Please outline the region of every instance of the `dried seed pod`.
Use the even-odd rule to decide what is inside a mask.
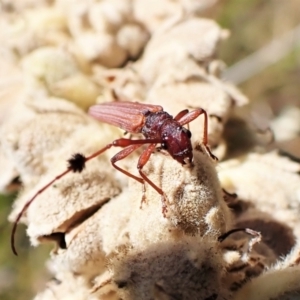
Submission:
[[[3,172],[0,172],[0,193],[3,194],[11,192],[17,190],[20,186],[17,181],[16,179],[17,179],[19,174],[16,170],[14,163],[8,159],[6,155],[1,151],[0,154],[0,162],[1,170],[3,167]]]
[[[61,80],[51,86],[50,90],[51,94],[55,95],[56,97],[60,97],[68,100],[76,104],[83,109],[86,110],[93,104],[95,103],[97,98],[102,90],[99,85],[98,85],[93,81],[86,75],[78,73],[73,76]]]
[[[111,68],[118,67],[124,63],[127,58],[127,54],[126,50],[121,47],[117,42],[115,37],[106,33],[95,33],[87,32],[87,33],[80,35],[76,40],[77,47],[81,50],[82,55],[90,62],[97,62],[106,67]]]
[[[170,65],[176,66],[175,62],[183,59],[188,60],[189,57],[206,65],[214,57],[217,45],[222,37],[222,31],[218,25],[214,21],[206,19],[193,18],[180,23],[160,34],[157,34],[152,37],[146,47],[141,64],[141,69],[140,73],[145,82],[149,84],[154,83],[160,75],[166,71]]]
[[[291,160],[289,158],[281,156],[275,151],[263,154],[252,153],[246,156],[230,160],[220,164],[219,174],[222,185],[226,190],[237,193],[241,199],[252,202],[256,209],[270,215],[274,219],[293,228],[294,233],[297,237],[300,229],[299,222],[299,194],[300,178],[298,174],[300,167],[299,163]],[[284,176],[285,180],[281,180]]]
[[[32,245],[37,245],[39,240],[47,239],[51,240],[53,234],[53,240],[55,240],[56,233],[64,234],[92,215],[105,203],[112,197],[120,192],[120,188],[117,182],[113,180],[110,174],[105,171],[108,167],[108,163],[103,160],[90,165],[82,174],[71,174],[40,195],[39,199],[32,203],[27,212],[26,222],[28,226],[27,232],[31,239]],[[29,191],[25,191],[18,199],[15,209],[10,217],[12,221],[27,200],[34,193],[51,178],[53,178],[53,174],[57,173],[58,168],[53,166],[53,170],[47,173],[35,187]],[[66,238],[62,236],[63,241],[59,241],[63,244],[67,243]]]
[[[247,295],[247,299],[251,300],[254,299],[262,300],[269,299],[284,300],[293,299],[297,299],[300,291],[300,285],[298,280],[300,273],[299,263],[300,259],[299,250],[299,241],[296,246],[292,250],[285,258],[283,258],[265,272],[265,273],[249,282],[239,291],[237,293],[233,299],[236,300],[244,299],[245,295]]]
[[[99,298],[94,296],[90,291],[90,287],[83,278],[78,275],[66,272],[64,273],[55,274],[55,278],[48,282],[45,290],[39,293],[35,296],[34,300],[66,300],[70,299],[77,300],[98,300]],[[116,300],[118,299],[105,298],[101,298],[107,300]]]
[[[21,179],[25,185],[31,181],[33,177],[37,177],[46,172],[50,168],[56,156],[67,157],[74,152],[71,147],[79,147],[82,151],[87,150],[91,147],[97,147],[97,145],[92,146],[97,139],[101,143],[101,138],[96,136],[89,143],[82,145],[80,138],[82,139],[83,130],[86,129],[93,133],[98,130],[101,132],[100,128],[91,120],[81,110],[71,103],[57,98],[48,98],[41,101],[33,101],[25,100],[16,105],[11,115],[1,127],[1,131],[6,133],[1,135],[0,139],[2,148],[6,155],[14,164],[21,177]],[[66,141],[74,139],[74,144]],[[104,129],[102,139],[107,131]]]
[[[206,153],[200,152],[195,154],[195,166],[191,168],[184,168],[170,157],[155,153],[145,168],[145,173],[154,181],[158,180],[168,196],[169,203],[167,218],[164,218],[161,212],[161,198],[151,187],[146,186],[145,203],[140,207],[143,196],[142,187],[138,182],[131,180],[128,188],[123,189],[122,193],[113,198],[100,208],[97,212],[68,230],[65,235],[66,249],[58,249],[52,256],[53,267],[57,273],[69,271],[80,274],[89,281],[94,277],[98,278],[92,292],[101,299],[106,289],[113,288],[114,292],[125,299],[149,299],[158,293],[159,297],[181,294],[195,296],[205,296],[219,295],[220,299],[229,292],[220,285],[223,269],[222,256],[217,237],[230,226],[230,213],[224,201],[215,171],[213,162],[207,162],[208,157]],[[109,279],[100,277],[107,272],[107,259],[109,259]],[[181,273],[185,273],[185,280],[180,279]],[[138,281],[129,274],[137,274]],[[150,260],[153,268],[148,269]],[[211,281],[212,275],[215,280]]]
[[[300,289],[299,278],[300,274],[300,270],[298,266],[280,270],[272,270],[272,269],[260,276],[247,283],[242,289],[237,292],[233,298],[235,300],[249,299],[250,300],[269,300],[273,299],[280,300],[296,299],[299,295]]]
[[[224,201],[215,169],[214,163],[199,145],[194,152],[194,165],[191,169],[187,168],[182,168],[177,162],[172,163],[161,155],[156,156],[147,167],[145,171],[154,182],[161,182],[162,189],[164,190],[168,198],[169,203],[168,210],[168,217],[175,227],[179,228],[187,234],[199,234],[200,236],[210,234],[216,237],[230,228],[230,213]],[[149,199],[156,199],[151,190],[147,191]],[[151,170],[160,170],[160,172],[154,172]]]
[[[79,72],[78,66],[75,60],[70,53],[65,50],[53,47],[42,47],[32,52],[24,58],[23,63],[22,63],[24,71],[27,76],[31,76],[32,80],[34,80],[40,83],[44,83],[46,87],[51,85],[59,81],[75,74]]]
[[[149,33],[148,35],[147,31],[137,24],[132,23],[134,24],[128,24],[122,27],[121,28],[118,32],[117,37],[117,41],[120,46],[128,52],[130,58],[136,58],[141,52],[146,43],[149,38]]]
[[[119,297],[123,299],[167,299],[180,297],[182,299],[226,299],[229,293],[221,287],[222,261],[214,243],[210,243],[205,238],[197,244],[187,240],[180,242],[157,242],[143,251],[129,250],[122,258],[122,254],[110,259],[110,267],[114,273],[111,280],[118,288]]]

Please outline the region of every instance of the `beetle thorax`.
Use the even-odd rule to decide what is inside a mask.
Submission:
[[[146,120],[142,130],[142,132],[146,139],[159,139],[162,147],[164,149],[177,161],[182,164],[191,163],[193,158],[193,152],[191,142],[191,132],[187,129],[182,126],[178,121],[174,120],[172,116],[167,113],[163,111],[164,112],[151,113],[146,116]]]
[[[144,125],[142,129],[142,133],[145,137],[147,139],[161,139],[161,132],[162,128],[166,121],[171,120],[173,120],[173,117],[167,113],[163,111],[155,113],[151,113],[151,112],[146,115],[146,117]]]

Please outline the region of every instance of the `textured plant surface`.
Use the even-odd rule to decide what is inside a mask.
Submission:
[[[74,153],[90,154],[125,134],[118,128],[95,121],[85,112],[91,104],[127,100],[160,105],[170,114],[175,115],[184,109],[192,110],[200,107],[208,112],[208,139],[212,151],[220,160],[213,160],[202,145],[203,133],[203,116],[189,123],[194,150],[193,166],[182,166],[163,151],[155,151],[144,168],[145,174],[164,191],[167,197],[167,215],[162,214],[161,196],[147,184],[144,192],[141,184],[117,171],[110,165],[110,158],[120,150],[113,148],[90,162],[82,173],[68,174],[38,196],[20,220],[26,225],[28,238],[33,246],[51,242],[52,247],[42,268],[48,271],[52,279],[33,278],[37,292],[34,300],[66,299],[125,299],[201,299],[205,300],[256,299],[295,299],[300,292],[299,246],[300,224],[300,161],[279,150],[280,141],[296,139],[300,131],[299,109],[291,107],[269,121],[259,115],[249,121],[248,98],[234,86],[220,79],[223,63],[216,55],[221,43],[230,33],[208,17],[216,1],[153,1],[145,0],[31,1],[3,2],[1,16],[1,79],[5,88],[1,96],[0,131],[0,190],[2,194],[19,191],[8,219],[13,222],[28,200],[41,188],[66,168],[66,161]],[[136,151],[117,164],[136,175],[136,167],[140,151]],[[222,242],[217,239],[232,228],[249,228],[261,233],[261,237],[241,232],[234,233]],[[33,268],[42,260],[37,256],[26,260],[26,268]],[[0,276],[9,281],[10,268],[8,264],[0,270]],[[23,257],[21,234],[17,231],[17,249]],[[11,299],[25,299],[16,290]],[[4,219],[9,211],[1,211],[1,215]]]

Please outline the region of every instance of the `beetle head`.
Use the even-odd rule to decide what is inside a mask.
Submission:
[[[191,163],[193,159],[193,151],[191,143],[191,132],[187,129],[178,125],[174,128],[167,126],[164,130],[162,136],[163,137],[162,148],[166,150],[170,155],[182,165]]]

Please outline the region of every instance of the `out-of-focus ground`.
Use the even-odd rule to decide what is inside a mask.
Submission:
[[[276,0],[265,1],[261,0],[244,1],[236,0],[230,1],[222,1],[212,10],[211,17],[217,20],[221,26],[231,30],[231,37],[222,45],[219,53],[220,57],[229,67],[259,50],[275,39],[279,38],[294,29],[300,22],[299,8],[300,0],[292,0],[284,2]],[[49,252],[50,247],[42,246],[36,249],[29,247],[29,240],[25,237],[24,226],[20,226],[20,230],[17,233],[17,246],[20,254],[16,258],[12,253],[10,247],[10,236],[11,226],[7,219],[14,196],[0,196],[0,300],[20,300],[29,299],[41,289],[50,276],[45,269],[45,261]],[[297,45],[284,57],[254,76],[239,84],[240,89],[251,99],[251,105],[257,104],[262,105],[271,115],[275,116],[280,113],[283,108],[291,105],[300,107],[300,40]],[[281,144],[282,149],[290,151],[294,154],[299,154],[300,139],[296,139],[292,144]]]

